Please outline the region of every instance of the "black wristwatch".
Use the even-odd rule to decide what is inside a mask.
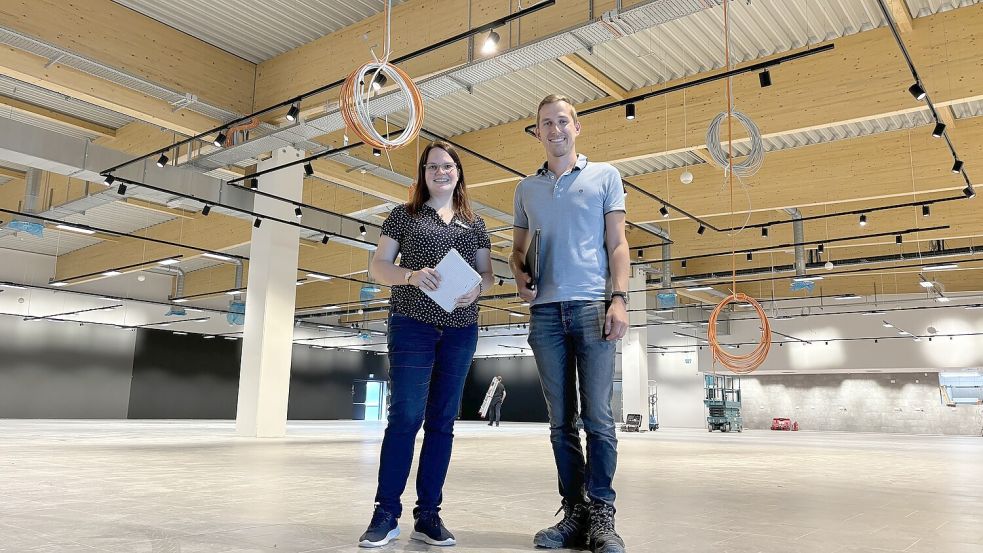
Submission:
[[[626,308],[629,304],[629,300],[628,293],[624,291],[611,291],[611,297],[612,301],[615,297],[621,297],[624,301]]]

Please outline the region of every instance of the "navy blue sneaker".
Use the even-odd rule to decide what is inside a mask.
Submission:
[[[382,509],[380,506],[376,506],[370,523],[367,529],[359,539],[358,546],[367,548],[380,547],[386,545],[391,541],[397,538],[400,533],[397,519],[395,515]]]
[[[431,511],[421,512],[415,514],[415,520],[414,531],[411,535],[412,539],[422,541],[430,545],[441,546],[451,546],[456,544],[455,538],[446,528],[437,512]]]

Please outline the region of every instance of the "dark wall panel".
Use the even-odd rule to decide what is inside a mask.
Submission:
[[[37,418],[124,419],[126,415],[134,347],[135,333],[108,327],[61,322],[41,321],[25,322],[19,317],[0,317],[0,418]]]
[[[140,329],[137,333],[128,418],[135,419],[234,419],[236,412],[241,345],[241,340],[232,341],[221,338],[207,339],[195,334],[179,335],[164,331]]]
[[[519,357],[517,358],[494,358],[476,359],[473,364],[466,383],[463,397],[461,418],[465,420],[480,420],[478,412],[492,378],[497,375],[501,375],[506,386],[507,396],[502,408],[502,420],[524,422],[548,422],[548,416],[534,357]]]
[[[289,420],[318,420],[351,419],[353,415],[352,404],[352,387],[354,380],[363,379],[387,380],[388,376],[388,356],[352,351],[337,351],[311,348],[306,346],[295,346],[293,350],[288,415]]]

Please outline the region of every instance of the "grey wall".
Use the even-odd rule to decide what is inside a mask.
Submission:
[[[106,418],[121,419],[126,417],[130,388],[130,382],[136,333],[108,327],[44,321],[24,322],[20,318],[0,317],[0,418],[76,418],[93,419]]]
[[[769,429],[772,417],[785,417],[798,421],[800,430],[968,435],[980,435],[983,428],[983,408],[976,406],[947,407],[941,403],[937,373],[905,373],[752,376],[742,378],[743,419],[747,428]]]
[[[517,357],[515,358],[492,358],[476,359],[473,363],[466,382],[462,402],[461,419],[466,420],[480,420],[478,412],[491,380],[494,376],[501,375],[505,384],[507,396],[502,406],[502,421],[547,422],[548,417],[537,368],[533,357]]]

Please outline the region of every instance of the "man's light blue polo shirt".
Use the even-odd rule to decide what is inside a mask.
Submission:
[[[546,164],[534,175],[524,178],[516,187],[514,199],[514,227],[529,229],[530,236],[537,229],[541,229],[540,269],[541,273],[534,305],[561,301],[605,299],[605,289],[609,273],[608,258],[605,246],[605,214],[614,211],[625,211],[625,196],[620,174],[611,164],[588,162],[586,156],[580,155],[574,168],[559,176],[548,170]]]

